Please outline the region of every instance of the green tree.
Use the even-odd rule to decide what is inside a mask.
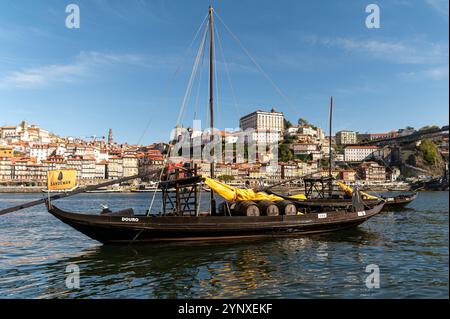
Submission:
[[[299,118],[298,120],[298,124],[301,126],[306,125],[310,125],[308,121],[307,120],[303,118]]]
[[[292,150],[290,149],[288,144],[281,143],[279,146],[279,161],[283,162],[287,162],[291,160],[292,160],[293,156]]]
[[[427,125],[423,127],[418,130],[421,131],[434,128],[440,128],[436,125]]]
[[[305,163],[306,162],[310,161],[311,159],[312,161],[312,154],[299,154],[295,156],[295,159],[299,160]]]
[[[292,123],[288,120],[284,119],[284,125],[285,129],[287,129],[293,126]]]
[[[318,128],[314,125],[310,123],[306,119],[302,118],[299,118],[298,123],[301,126],[309,126],[315,130]]]
[[[418,147],[418,149],[422,156],[425,162],[429,165],[434,165],[436,162],[438,158],[439,154],[437,147],[434,143],[434,142],[428,139],[424,139]]]
[[[284,138],[284,140],[283,144],[289,144],[294,143],[296,139],[295,136],[288,136]]]

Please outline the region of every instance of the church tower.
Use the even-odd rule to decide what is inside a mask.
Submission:
[[[111,127],[109,130],[108,139],[108,145],[112,145],[113,143],[113,135]]]

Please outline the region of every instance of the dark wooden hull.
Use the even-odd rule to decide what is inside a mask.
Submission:
[[[299,209],[304,208],[308,208],[314,210],[318,210],[343,209],[347,207],[351,207],[352,203],[352,199],[307,199],[309,200],[296,201],[295,204]],[[416,199],[418,193],[413,193],[415,194],[404,196],[388,197],[384,198],[385,201],[384,210],[400,209],[404,207]],[[364,200],[365,204],[369,206],[374,206],[378,204],[378,200]]]
[[[53,205],[48,206],[49,212],[65,223],[89,237],[105,244],[124,243],[142,243],[166,241],[219,240],[263,237],[312,234],[337,231],[357,226],[380,212],[384,205],[383,201],[369,210],[363,212],[335,211],[326,213],[326,215],[315,213],[293,216],[260,216],[256,217],[238,216],[217,216],[195,217],[160,216],[151,217],[143,216],[133,216],[128,209],[124,217],[119,214],[105,215],[91,215],[66,212]]]
[[[386,201],[385,206],[385,210],[394,209],[399,209],[403,208],[417,198],[417,193],[413,193],[412,195],[404,195],[393,197],[386,197],[385,200]]]

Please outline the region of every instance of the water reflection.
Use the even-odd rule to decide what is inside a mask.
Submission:
[[[290,237],[204,243],[168,244],[155,244],[147,246],[102,246],[68,227],[39,208],[5,216],[0,221],[0,297],[5,298],[228,298],[300,298],[421,297],[448,297],[448,194],[429,194],[424,193],[406,209],[399,212],[385,212],[357,228],[335,233],[301,237]],[[96,196],[89,195],[60,204],[70,210],[94,210],[99,202],[110,202],[110,206],[118,209],[135,205],[144,207],[148,204],[146,196],[118,195]],[[370,264],[376,264],[380,266],[382,276],[381,289],[369,291],[365,285],[365,267]],[[78,264],[81,274],[79,291],[68,289],[65,284],[66,275],[65,270],[68,264]]]
[[[333,264],[345,264],[349,262],[334,254],[334,245],[344,242],[360,245],[374,235],[362,228],[341,233],[338,237],[332,234],[316,236],[278,239],[252,240],[239,243],[231,242],[213,243],[159,244],[148,246],[97,246],[84,250],[72,257],[60,259],[49,265],[43,272],[49,274],[47,287],[39,297],[97,297],[101,298],[122,295],[133,298],[215,298],[261,296],[267,296],[269,290],[272,297],[283,297],[280,287],[292,285],[300,286],[304,284],[309,287],[312,282],[325,286],[330,280],[331,272],[322,270]],[[81,289],[77,291],[69,291],[64,287],[65,267],[70,264],[78,264],[81,272]],[[344,259],[353,259],[352,262],[364,262],[358,252],[353,252]]]

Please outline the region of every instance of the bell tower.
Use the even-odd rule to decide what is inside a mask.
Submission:
[[[108,140],[108,145],[112,145],[113,143],[113,133],[111,128],[109,129]]]

